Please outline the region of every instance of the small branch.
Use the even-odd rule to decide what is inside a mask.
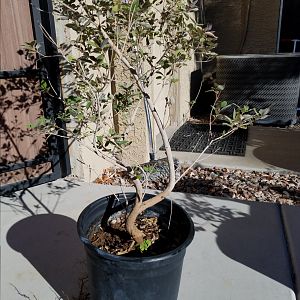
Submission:
[[[201,158],[209,148],[210,146],[220,140],[225,138],[229,136],[238,129],[232,129],[230,130],[224,134],[210,141],[208,144],[199,155],[187,169],[182,173],[178,179],[177,179],[175,184],[176,184],[187,174],[189,170],[193,168],[193,167]]]

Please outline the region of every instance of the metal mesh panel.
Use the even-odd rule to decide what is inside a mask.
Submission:
[[[209,124],[195,124],[187,122],[176,131],[170,140],[170,144],[173,151],[182,151],[200,153],[203,151],[208,144],[211,138],[215,138],[221,136],[224,130],[227,131],[229,127],[218,125],[212,125],[212,137],[210,137],[209,132]],[[228,137],[215,143],[204,152],[207,153],[211,153],[224,155],[245,156],[247,137],[248,135],[247,130],[239,129]],[[164,146],[159,149],[163,150]]]
[[[240,105],[249,105],[250,107],[263,108],[270,107],[269,117],[263,120],[258,121],[259,124],[284,124],[295,123],[296,120],[297,106],[299,96],[300,80],[300,55],[241,55],[237,56],[219,56],[217,60],[217,83],[226,85],[221,95],[221,99],[233,103]]]

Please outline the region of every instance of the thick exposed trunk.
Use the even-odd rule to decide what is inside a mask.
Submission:
[[[132,210],[127,218],[126,223],[126,229],[127,231],[138,244],[139,244],[143,243],[143,239],[144,235],[137,227],[135,224],[137,218],[140,213],[140,208],[143,202],[142,188],[142,184],[141,183],[138,179],[134,179],[133,182],[135,186],[136,192],[136,198],[135,203]]]
[[[127,219],[126,224],[126,229],[127,231],[138,244],[142,244],[143,242],[144,235],[142,231],[139,230],[135,224],[137,218],[139,214],[140,209],[142,202],[138,202],[137,204],[136,202],[132,210]]]

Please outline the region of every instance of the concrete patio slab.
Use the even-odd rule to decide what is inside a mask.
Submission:
[[[233,300],[295,300],[291,268],[278,205],[244,202],[190,194],[172,193],[171,198],[185,207],[194,220],[196,229],[195,239],[188,249],[185,260],[179,296],[179,300],[205,299],[212,300],[228,299]],[[67,180],[58,180],[54,182],[35,187],[23,192],[18,192],[12,197],[1,197],[1,299],[41,299],[45,300],[64,299],[77,299],[86,276],[84,252],[76,233],[76,219],[83,208],[96,199],[113,192],[121,192],[120,188],[99,185]]]
[[[282,206],[281,208],[282,212],[283,220],[284,225],[290,253],[293,267],[295,287],[296,292],[297,296],[297,299],[300,299],[300,236],[299,232],[300,228],[300,206],[295,207],[289,206]]]
[[[184,199],[181,203],[193,218],[197,232],[194,241],[188,250],[180,294],[180,299],[209,299],[213,300],[222,299],[258,299],[295,299],[288,256],[280,218],[279,206],[275,205],[228,200],[205,196],[182,194],[176,194],[174,199]]]

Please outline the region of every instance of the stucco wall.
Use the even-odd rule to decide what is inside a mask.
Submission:
[[[121,160],[128,165],[137,165],[146,162],[149,158],[148,133],[146,129],[146,120],[143,100],[138,105],[133,108],[137,110],[136,116],[134,120],[134,126],[131,126],[126,139],[132,142],[129,146],[124,149],[121,156]],[[121,132],[126,130],[127,126],[122,129],[121,125]],[[126,115],[122,117],[126,119]]]
[[[94,153],[90,147],[91,141],[87,138],[81,142],[69,140],[69,151],[71,167],[71,176],[73,176],[84,180],[88,182],[91,182],[97,178],[101,173],[104,168],[111,166],[108,162]],[[58,44],[68,41],[70,38],[74,38],[74,32],[65,26],[66,21],[62,20],[55,19],[56,32],[57,40]],[[71,76],[61,79],[63,84],[67,82],[72,82]],[[67,124],[68,128],[72,127],[71,123]]]
[[[176,125],[182,124],[189,116],[190,84],[190,74],[195,68],[195,64],[192,60],[188,65],[181,69],[176,75],[179,80],[179,82],[170,86],[161,87],[155,79],[151,85],[148,92],[155,104],[158,112],[165,126]],[[72,175],[87,181],[93,181],[100,175],[102,170],[112,165],[105,160],[100,158],[89,149],[89,138],[80,143],[76,142],[72,143],[69,150],[71,163]],[[128,139],[133,142],[124,152],[121,159],[128,164],[135,164],[145,162],[149,160],[149,144],[147,127],[143,101],[141,101],[134,123],[134,128],[130,131]],[[64,26],[64,22],[56,20],[56,29],[58,42],[67,41],[71,36],[71,32]],[[152,123],[154,129],[153,138],[156,145],[156,137],[159,133],[157,126],[153,123],[153,118],[151,115]],[[159,54],[160,50],[158,46],[154,46],[152,50],[154,54]],[[124,76],[124,72],[119,69],[119,76]],[[166,106],[166,98],[168,98],[170,105]],[[125,129],[120,125],[121,132]],[[70,77],[66,80],[72,80]]]

